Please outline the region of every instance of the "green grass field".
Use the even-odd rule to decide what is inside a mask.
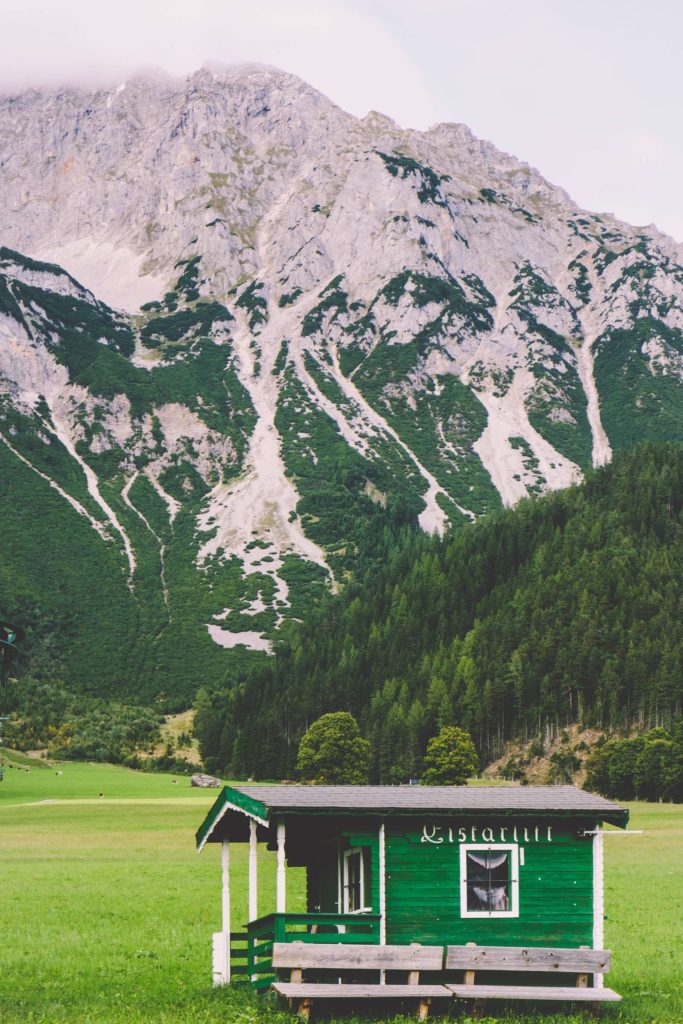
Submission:
[[[220,927],[220,871],[217,847],[196,854],[193,835],[212,801],[211,792],[190,789],[188,778],[137,773],[106,765],[63,764],[58,768],[31,763],[7,769],[0,790],[0,1021],[4,1024],[220,1024],[258,1022],[273,1024],[293,1019],[267,1001],[259,1002],[245,986],[211,988],[211,933]],[[600,1011],[604,1022],[678,1024],[683,1020],[681,956],[683,946],[683,807],[634,803],[631,828],[644,830],[644,835],[606,838],[606,943],[614,952],[614,968],[607,982],[624,996],[623,1004]],[[246,850],[235,845],[232,860],[233,928],[244,922],[246,913]],[[271,911],[275,902],[275,867],[272,855],[260,850],[260,913]],[[303,910],[302,873],[288,871],[288,907]],[[553,1014],[555,1024],[591,1020],[588,1014]],[[526,1013],[499,1016],[509,1024],[542,1018]]]

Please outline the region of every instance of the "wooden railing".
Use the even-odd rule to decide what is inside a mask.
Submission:
[[[246,966],[242,965],[244,949],[233,949],[232,959],[241,961],[233,969],[233,974],[246,975],[257,990],[268,988],[275,978],[272,964],[273,942],[285,942],[302,941],[308,943],[378,944],[380,937],[380,914],[273,913],[250,922],[246,926]],[[244,933],[233,933],[230,941],[244,941]]]
[[[242,977],[246,976],[248,981],[248,936],[246,931],[242,932],[232,932],[230,936],[230,945],[231,977]]]

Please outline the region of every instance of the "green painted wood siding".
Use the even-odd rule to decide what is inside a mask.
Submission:
[[[441,821],[443,843],[437,844],[422,841],[422,829],[409,822],[388,821],[386,836],[386,907],[388,943],[462,944],[525,945],[576,947],[583,945],[592,946],[593,922],[593,870],[591,838],[577,838],[577,829],[591,825],[574,821],[552,823],[552,843],[545,840],[523,842],[523,830],[519,828],[520,848],[524,848],[524,865],[519,868],[519,918],[462,918],[460,912],[460,859],[458,826],[468,825],[467,843],[471,841],[469,830],[472,821]],[[509,819],[492,824],[498,842],[500,825],[508,828],[507,842],[512,841],[511,827],[515,822]],[[475,841],[481,842],[481,826]],[[429,820],[430,828],[439,822]]]

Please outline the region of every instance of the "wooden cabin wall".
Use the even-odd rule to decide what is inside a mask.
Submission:
[[[388,943],[462,944],[473,942],[482,945],[593,946],[593,866],[591,837],[579,838],[577,833],[581,827],[591,828],[590,822],[553,821],[552,843],[541,833],[541,842],[519,842],[524,849],[524,865],[519,868],[519,916],[515,918],[461,918],[460,913],[460,861],[458,827],[467,825],[469,842],[471,821],[449,819],[435,835],[445,840],[439,844],[423,841],[423,831],[411,822],[388,821],[386,835],[386,906]],[[508,827],[508,842],[510,838],[511,818],[501,823]],[[529,821],[522,821],[518,835],[523,838],[522,826]],[[494,833],[500,824],[493,822]],[[430,829],[437,822],[429,821]]]

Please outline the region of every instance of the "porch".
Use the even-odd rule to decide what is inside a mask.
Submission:
[[[215,985],[229,984],[233,979],[247,979],[258,990],[267,988],[275,977],[272,967],[272,950],[275,943],[302,942],[316,944],[379,944],[383,942],[381,900],[369,882],[371,853],[364,838],[340,842],[336,826],[332,829],[319,819],[290,812],[270,818],[264,805],[237,790],[225,791],[220,797],[196,838],[199,850],[208,842],[220,843],[221,852],[221,930],[213,934],[212,951],[213,981]],[[288,867],[306,867],[307,911],[300,913],[300,905],[288,911]],[[266,881],[259,873],[259,846],[275,854],[275,909],[263,916],[263,894],[259,894],[259,884],[272,894],[272,877]],[[247,896],[247,920],[238,931],[233,930],[235,918],[231,887],[239,885],[240,901]],[[240,856],[236,876],[230,855],[235,843],[247,848],[247,879],[244,885],[244,862]],[[321,858],[331,865],[325,873],[326,892],[319,891],[320,880],[316,866]],[[371,830],[375,843],[379,843],[379,833],[376,828]],[[376,886],[381,876],[376,864]]]
[[[230,933],[230,972],[233,977],[246,977],[257,991],[266,990],[276,978],[272,963],[273,943],[305,942],[319,945],[328,943],[352,945],[380,943],[380,915],[368,913],[279,913],[275,912],[247,922],[244,931]]]

